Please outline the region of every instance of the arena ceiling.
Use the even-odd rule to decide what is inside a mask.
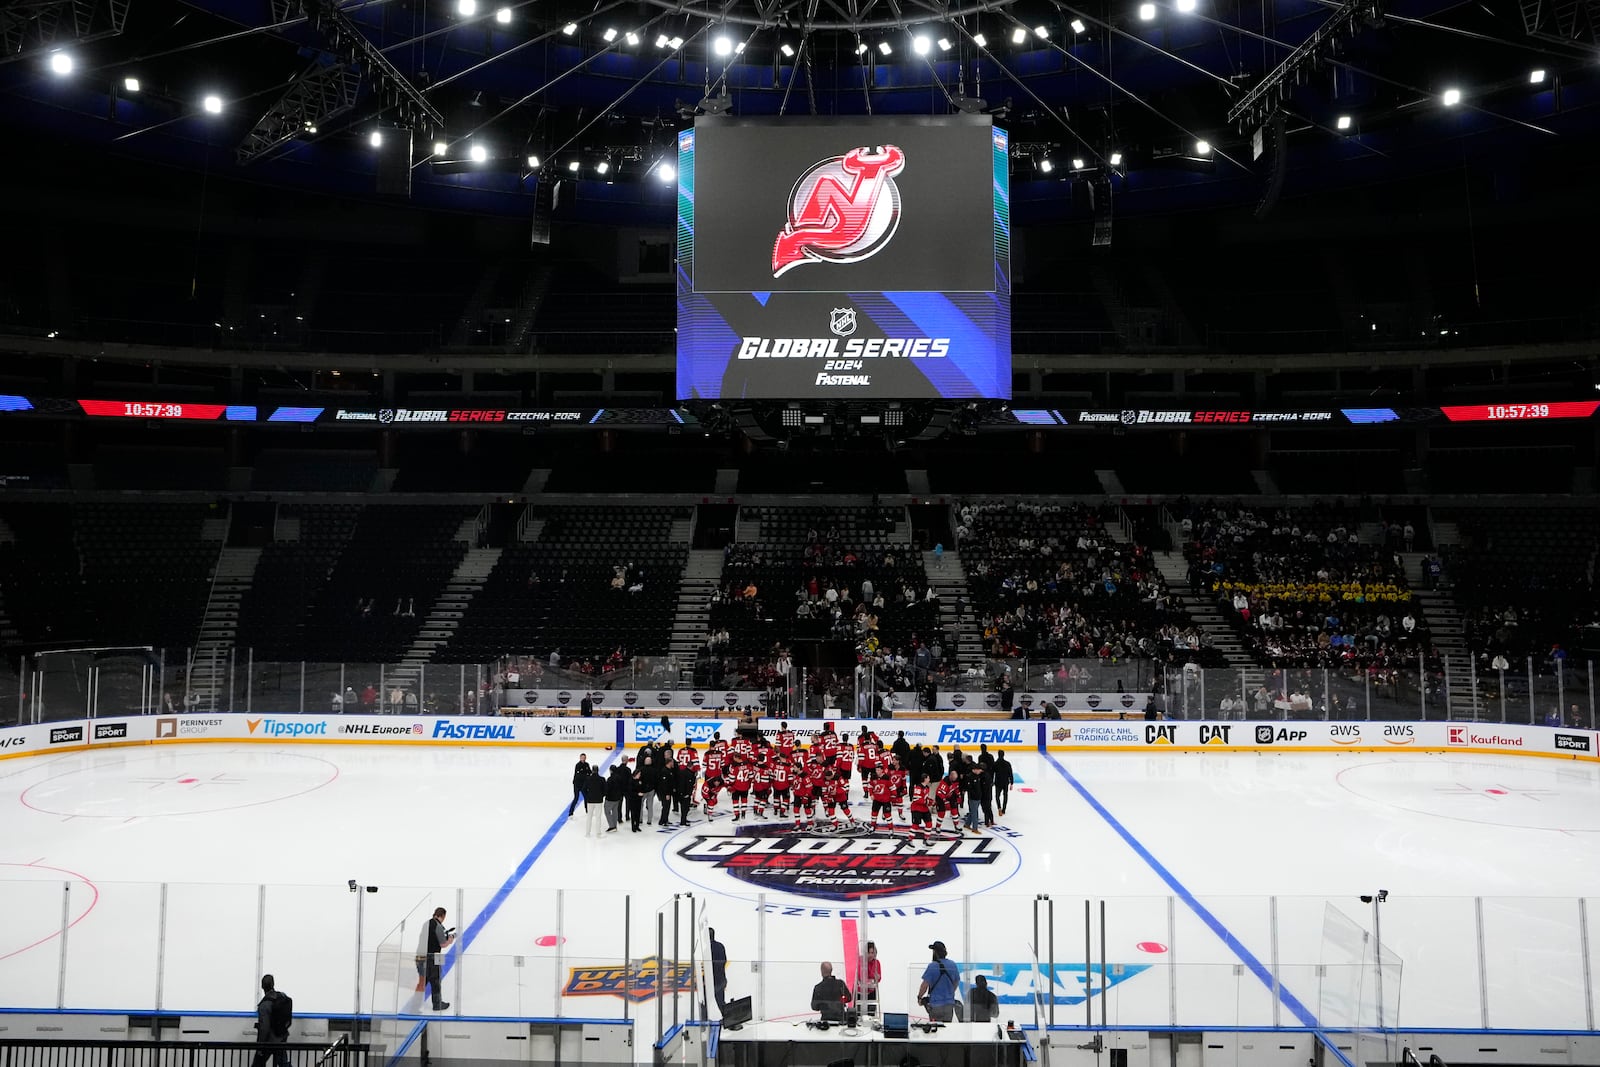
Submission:
[[[1291,172],[1297,191],[1353,186],[1485,160],[1560,163],[1593,133],[1600,86],[1600,0],[779,0],[356,0],[339,7],[325,0],[2,0],[1,120],[15,135],[67,139],[120,154],[313,188],[371,192],[381,166],[405,168],[431,202],[468,209],[527,210],[538,175],[579,181],[601,195],[668,205],[673,133],[699,115],[918,115],[987,110],[1012,133],[1016,197],[1092,208],[1087,190],[1270,202],[1275,171]]]

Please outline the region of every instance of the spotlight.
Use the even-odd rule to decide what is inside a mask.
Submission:
[[[629,31],[624,38],[628,46],[633,47],[638,46],[640,39],[636,32]]]
[[[1087,30],[1086,24],[1080,19],[1074,18],[1069,24],[1074,34],[1082,35]]]
[[[667,162],[662,162],[656,169],[657,177],[664,183],[669,183],[675,180],[676,174],[674,166]]]
[[[732,54],[732,40],[726,36],[719,36],[713,40],[713,51],[716,56],[722,57],[726,57]]]
[[[535,154],[527,156],[527,165],[530,170],[536,171],[540,169],[541,162],[539,156]]]
[[[913,40],[913,51],[920,56],[924,56],[928,54],[931,48],[931,41],[925,36],[916,36]]]
[[[382,147],[383,139],[383,134],[379,131],[375,130],[370,133],[368,140],[371,147],[376,148]]]
[[[943,52],[947,52],[951,49],[952,45],[949,39],[941,37],[937,42],[939,49]]]
[[[562,30],[563,34],[570,37],[574,35],[577,31],[578,27],[576,23],[570,22],[563,26]]]
[[[1194,150],[1196,155],[1201,156],[1209,156],[1213,148],[1208,141],[1201,139],[1196,142]]]
[[[472,162],[480,164],[486,162],[488,155],[487,149],[484,145],[478,144],[473,144],[470,149],[469,155]]]
[[[311,135],[315,135],[318,133],[318,129],[316,125],[307,122],[306,132]]]
[[[668,42],[669,47],[674,50],[680,49],[684,43],[682,38],[674,35]]]
[[[125,77],[123,84],[124,91],[130,93],[137,93],[141,90],[141,85],[138,77]]]
[[[615,28],[609,27],[603,33],[603,39],[607,44],[612,42],[618,37],[618,32]]]
[[[1153,21],[1156,17],[1156,7],[1154,3],[1145,2],[1139,5],[1138,12],[1138,16],[1141,21]]]
[[[868,46],[864,43],[858,43],[856,50],[856,54],[859,55],[866,53],[868,50]]]
[[[1011,41],[1013,45],[1022,45],[1026,40],[1026,30],[1022,27],[1018,26],[1013,31],[1011,37]]]
[[[1119,151],[1112,151],[1109,155],[1108,161],[1111,166],[1115,167],[1121,165],[1123,157]]]
[[[976,46],[980,48],[987,48],[987,40],[985,35],[980,32],[973,35],[973,40]]]
[[[1085,160],[1081,157],[1074,157],[1071,161],[1073,171],[1074,170],[1082,170],[1085,166]]]
[[[432,147],[433,149],[432,154],[436,157],[442,157],[446,155],[448,151],[448,146],[446,142],[442,141],[435,141]]]
[[[578,173],[581,168],[581,163],[577,160],[569,161],[568,168],[569,172],[574,173]]]
[[[510,24],[512,20],[512,11],[508,6],[497,9],[495,16],[497,23],[504,25]]]
[[[892,52],[892,47],[888,41],[881,41],[879,44],[879,50],[882,55],[888,57]]]
[[[780,47],[781,53],[787,58],[792,58],[795,53],[794,47],[785,41]]]
[[[457,6],[458,14],[464,17],[470,17],[475,15],[477,10],[477,0],[457,0]]]
[[[1175,5],[1177,11],[1181,13],[1193,13],[1197,8],[1197,0],[1176,0]]]
[[[1461,93],[1459,89],[1455,88],[1447,88],[1442,95],[1442,102],[1444,106],[1449,107],[1456,106],[1461,101]]]
[[[655,41],[655,46],[659,49],[667,47],[669,40],[668,35],[664,34],[659,34]]]
[[[1033,31],[1035,36],[1042,40],[1047,40],[1049,36],[1048,28],[1044,25],[1040,25],[1035,27]]]
[[[1053,163],[1049,157],[1043,157],[1039,163],[1039,169],[1041,173],[1048,174],[1052,172],[1054,168]]]
[[[740,55],[745,51],[746,47],[745,42],[741,41],[735,45],[734,50],[735,55]]]
[[[608,173],[610,169],[610,164],[608,160],[602,159],[595,166],[596,172],[602,176]]]
[[[219,95],[212,94],[205,96],[202,102],[202,106],[207,113],[214,114],[220,114],[223,109],[223,102]]]
[[[1545,83],[1547,76],[1546,69],[1540,68],[1531,71],[1529,75],[1529,84],[1538,85]]]
[[[1335,125],[1337,130],[1344,131],[1350,129],[1352,122],[1351,116],[1347,115],[1340,115],[1336,118]]]
[[[60,51],[51,54],[49,62],[51,71],[58,76],[70,75],[74,67],[74,60],[70,54]]]

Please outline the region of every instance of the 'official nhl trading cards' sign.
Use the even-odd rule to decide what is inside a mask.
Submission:
[[[678,395],[679,399],[1009,398],[1011,381],[1008,139],[987,116],[787,120],[782,123],[702,118],[678,140]]]

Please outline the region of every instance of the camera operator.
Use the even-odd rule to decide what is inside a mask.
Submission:
[[[441,955],[455,941],[455,929],[445,927],[446,908],[438,907],[422,931],[417,949],[416,962],[419,977],[431,990],[433,1011],[444,1011],[450,1007],[450,1003],[442,1001]]]
[[[926,1009],[931,1020],[938,1022],[950,1022],[955,1019],[960,978],[958,968],[948,960],[946,946],[942,941],[934,941],[929,947],[932,952],[932,960],[923,972],[917,996],[918,1003]]]

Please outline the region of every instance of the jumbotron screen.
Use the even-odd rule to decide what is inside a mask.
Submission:
[[[985,115],[931,118],[743,120],[704,117],[678,139],[677,390],[679,399],[816,399],[1011,398],[1008,139]]]

